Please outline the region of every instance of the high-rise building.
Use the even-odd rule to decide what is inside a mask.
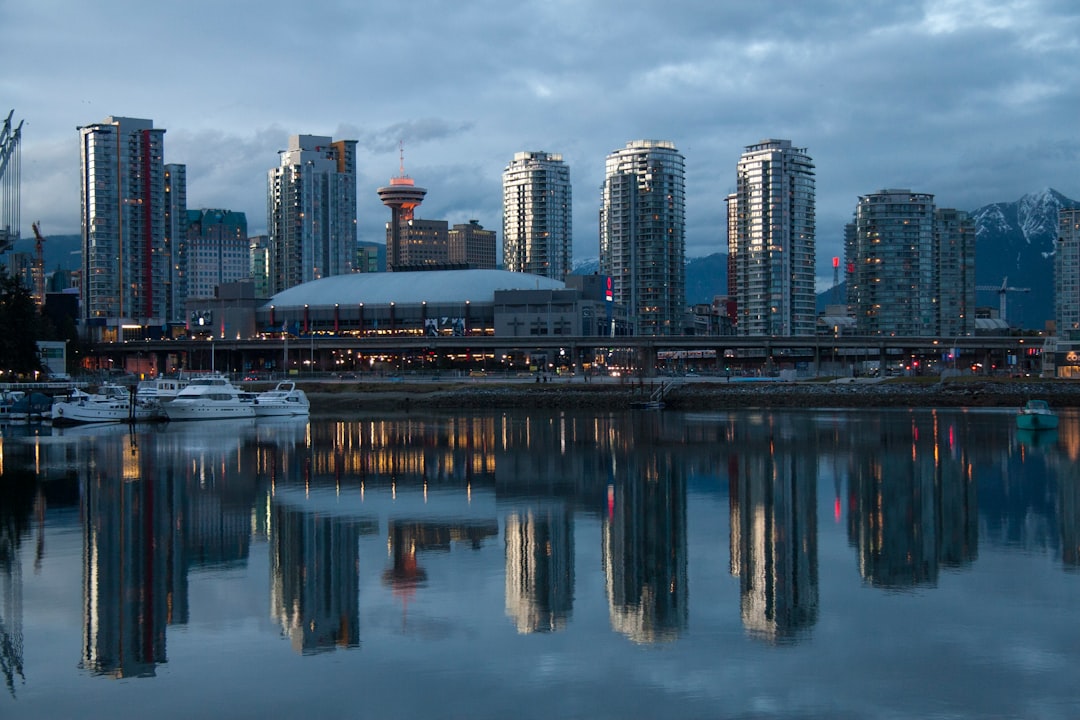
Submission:
[[[379,188],[377,192],[383,204],[391,208],[391,220],[387,225],[387,236],[386,268],[390,273],[412,264],[409,257],[408,225],[413,221],[415,209],[421,204],[426,195],[427,189],[415,185],[414,179],[405,174],[402,158],[399,175],[390,179],[390,185]]]
[[[245,213],[218,209],[188,210],[187,269],[188,300],[215,298],[217,288],[223,284],[241,281],[250,277],[250,243],[247,233],[247,222]]]
[[[802,336],[814,334],[816,323],[815,238],[815,168],[805,148],[794,148],[789,140],[767,139],[746,147],[737,164],[736,192],[728,197],[728,242],[729,262],[728,293],[736,300],[737,334],[743,336]]]
[[[975,250],[976,228],[975,221],[966,212],[949,208],[938,208],[934,215],[935,249],[937,256],[939,299],[938,308],[939,326],[938,335],[942,337],[952,337],[973,335],[975,331]]]
[[[497,269],[496,244],[496,232],[484,229],[477,220],[472,220],[465,224],[455,224],[448,232],[448,251],[450,265],[465,265],[472,269]]]
[[[855,331],[860,334],[935,337],[952,337],[974,334],[974,243],[975,231],[974,222],[965,212],[935,208],[933,195],[902,189],[888,189],[860,197],[853,220],[845,229],[845,257],[847,269],[847,301],[855,320]]]
[[[249,236],[249,273],[252,279],[255,298],[270,298],[269,263],[269,251],[268,236],[264,235]]]
[[[290,136],[288,149],[281,152],[280,165],[268,171],[267,222],[268,230],[271,292],[275,293],[308,281],[351,272],[357,242],[356,141],[309,135]]]
[[[523,272],[563,280],[572,271],[572,190],[569,177],[569,169],[560,154],[541,152],[517,152],[503,173],[503,265],[508,271]]]
[[[165,168],[163,160],[164,129],[154,128],[152,120],[110,116],[101,122],[80,127],[82,260],[82,316],[88,336],[94,340],[121,340],[124,327],[133,324],[160,331],[167,316],[167,257],[165,253]]]
[[[400,272],[444,268],[450,264],[449,255],[449,230],[447,221],[413,218],[398,224],[395,234],[392,222],[387,224],[387,270]],[[393,241],[395,245],[396,265],[391,269],[389,246]],[[396,236],[396,240],[392,241],[392,236]]]
[[[1058,239],[1054,259],[1055,281],[1055,319],[1057,336],[1067,340],[1080,340],[1080,209],[1072,208],[1061,208],[1059,214]]]
[[[685,308],[685,193],[684,158],[670,141],[636,140],[607,156],[600,217],[600,271],[611,278],[614,303],[625,306],[631,332],[636,335],[681,335]]]
[[[165,237],[166,277],[167,288],[166,295],[166,318],[169,323],[178,324],[184,322],[184,309],[188,291],[186,282],[187,222],[188,218],[186,194],[186,166],[182,164],[165,164]]]

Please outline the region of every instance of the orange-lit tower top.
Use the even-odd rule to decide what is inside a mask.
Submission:
[[[378,188],[377,192],[383,204],[391,208],[392,214],[387,240],[387,270],[391,271],[400,264],[401,234],[401,225],[413,219],[415,208],[421,204],[428,191],[424,188],[416,186],[413,179],[405,174],[403,159],[403,147],[399,144],[399,175],[390,179],[390,185]]]
[[[377,189],[378,194],[382,202],[396,211],[401,211],[396,219],[407,221],[413,218],[413,210],[420,205],[426,195],[426,189],[415,185],[413,179],[405,174],[403,160],[403,148],[399,148],[400,158],[399,175],[390,179],[390,185]]]

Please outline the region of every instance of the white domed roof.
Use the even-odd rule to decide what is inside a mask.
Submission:
[[[436,270],[432,271],[407,272],[351,273],[308,282],[277,293],[265,305],[279,308],[308,306],[313,308],[340,305],[357,305],[361,303],[373,305],[436,303],[491,303],[496,290],[553,290],[565,288],[565,283],[547,277],[501,270]]]

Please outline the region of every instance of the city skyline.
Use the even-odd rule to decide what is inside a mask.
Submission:
[[[381,243],[387,215],[373,192],[396,170],[399,141],[408,146],[410,173],[432,192],[423,216],[498,227],[500,216],[500,174],[512,153],[535,147],[563,155],[575,184],[573,258],[598,256],[597,194],[607,154],[632,138],[669,137],[687,157],[687,257],[698,257],[725,250],[724,197],[734,189],[733,167],[743,147],[767,137],[788,137],[816,160],[818,199],[817,280],[828,284],[831,257],[842,254],[843,229],[860,195],[889,186],[934,193],[941,205],[967,211],[1050,186],[1077,197],[1080,150],[1071,118],[1080,98],[1070,75],[1080,52],[1072,40],[1080,21],[1074,8],[1047,0],[1009,8],[981,0],[873,7],[836,2],[806,7],[776,4],[678,3],[667,11],[660,27],[646,10],[614,4],[490,6],[484,2],[408,9],[373,7],[357,11],[316,3],[300,11],[273,3],[250,10],[215,7],[213,28],[203,22],[211,6],[142,9],[114,0],[93,14],[65,12],[61,1],[14,5],[2,12],[11,58],[27,58],[6,82],[2,103],[27,123],[23,130],[22,236],[37,219],[47,234],[78,233],[77,135],[74,128],[110,115],[151,118],[168,132],[166,161],[188,166],[189,207],[225,207],[248,215],[253,235],[263,234],[264,174],[291,134],[308,133],[358,139],[358,237]],[[152,56],[163,44],[190,47],[182,63],[124,63],[96,69],[91,83],[78,70],[78,60],[98,53],[96,37],[122,34],[130,56]],[[287,57],[266,56],[264,43],[283,34],[320,50]],[[336,71],[350,79],[343,91],[313,93],[284,92]],[[260,77],[233,83],[221,68],[242,67],[261,62]],[[393,56],[395,73],[376,72]]]

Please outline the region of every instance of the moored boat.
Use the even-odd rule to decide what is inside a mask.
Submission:
[[[310,403],[304,391],[296,387],[295,383],[291,381],[281,381],[273,389],[256,394],[254,400],[255,417],[301,416],[310,414]]]
[[[138,399],[127,387],[106,382],[94,393],[87,393],[75,388],[68,396],[54,400],[51,409],[51,418],[54,425],[63,425],[162,420],[161,408],[157,403]]]
[[[177,395],[174,399],[162,404],[163,409],[169,420],[199,420],[233,418],[255,418],[254,403],[247,393],[243,393],[223,375],[208,375],[193,378]]]
[[[1058,417],[1045,400],[1029,400],[1020,410],[1016,417],[1017,428],[1028,430],[1054,429],[1058,427]]]

